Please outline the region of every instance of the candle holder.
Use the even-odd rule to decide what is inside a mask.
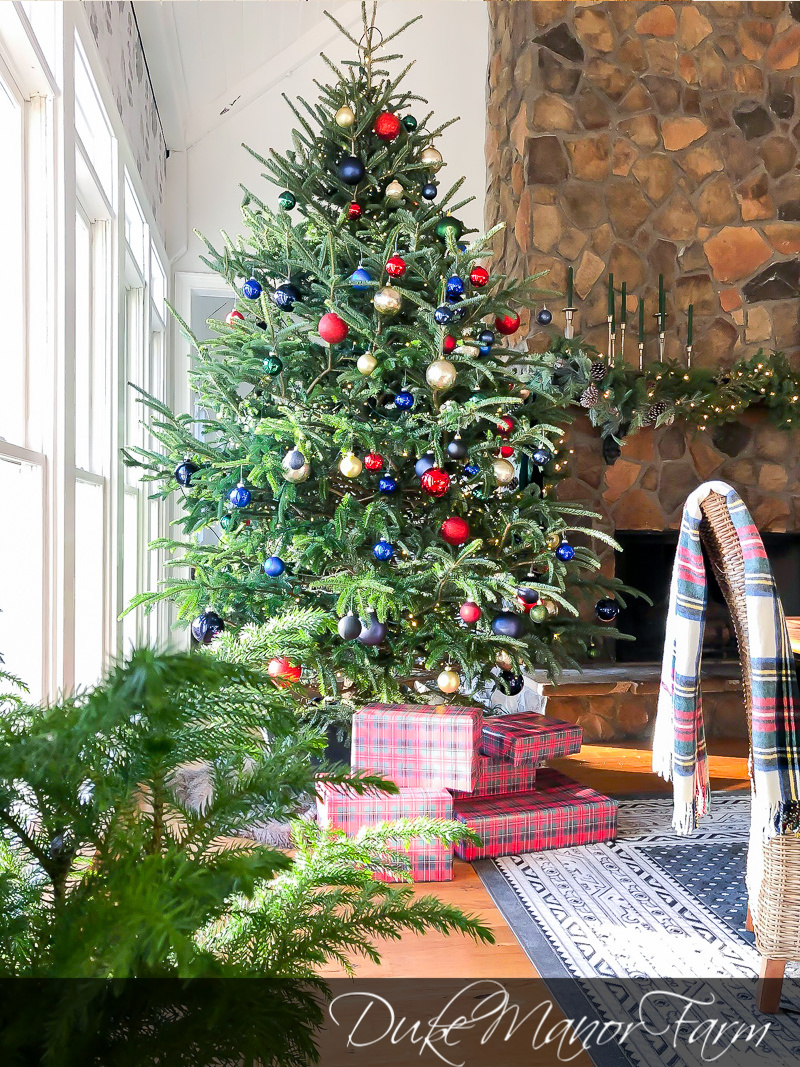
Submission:
[[[658,338],[659,362],[663,363],[665,354],[665,341],[666,337],[665,326],[666,314],[657,313],[653,316],[657,319],[658,333]]]
[[[639,341],[638,344],[639,366],[639,372],[643,371],[644,361],[645,344],[644,341]]]
[[[608,330],[608,358],[609,366],[613,369],[615,365],[615,347],[616,333],[614,323],[614,317],[610,314],[607,318]]]
[[[565,324],[564,335],[566,339],[574,339],[574,316],[577,310],[575,307],[567,307],[563,309],[565,317]]]
[[[687,369],[691,369],[692,361],[693,344],[688,344],[686,347]]]
[[[621,362],[624,367],[625,361],[625,344],[626,322],[622,321],[620,324],[620,348]]]

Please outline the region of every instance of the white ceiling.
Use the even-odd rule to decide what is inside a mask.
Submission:
[[[338,37],[338,32],[323,13],[327,9],[351,29],[357,25],[361,14],[358,0],[173,0],[138,0],[134,5],[167,142],[171,151],[189,148],[225,119],[225,115],[267,92],[292,69]]]

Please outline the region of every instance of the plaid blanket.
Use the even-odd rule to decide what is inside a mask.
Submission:
[[[679,834],[690,834],[709,806],[709,779],[700,690],[701,650],[706,608],[706,574],[699,533],[701,501],[712,491],[725,495],[729,513],[736,528],[744,557],[747,624],[752,668],[752,728],[751,775],[753,802],[753,841],[796,829],[800,812],[800,704],[794,664],[783,611],[760,536],[744,503],[733,488],[722,482],[708,482],[698,489],[686,500],[672,579],[653,754],[653,769],[667,780],[673,779],[675,805],[673,824]]]

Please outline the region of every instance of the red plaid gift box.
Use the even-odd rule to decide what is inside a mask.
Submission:
[[[478,774],[479,747],[483,717],[480,709],[460,706],[428,706],[375,704],[359,709],[353,717],[351,759],[352,769],[363,769],[382,774],[399,786],[421,788],[448,788],[470,791],[474,788]]]
[[[582,740],[582,730],[580,726],[533,712],[492,717],[484,720],[480,749],[483,754],[509,760],[516,765],[525,764],[541,765],[553,759],[580,751]]]
[[[616,837],[617,806],[614,801],[552,769],[539,771],[536,791],[478,799],[455,799],[454,804],[454,817],[465,823],[483,839],[482,847],[467,843],[456,846],[456,854],[467,860],[610,841]]]
[[[470,792],[452,790],[454,797],[460,798],[488,796],[535,789],[536,784],[536,767],[528,765],[517,766],[507,760],[486,756],[480,756],[478,778],[475,788]]]
[[[320,826],[341,830],[354,837],[362,827],[408,818],[423,817],[442,819],[453,819],[452,798],[446,790],[402,789],[395,795],[372,791],[360,795],[345,786],[319,782],[317,804]],[[440,842],[412,839],[408,850],[413,880],[417,882],[453,880],[453,848]],[[398,880],[387,874],[378,871],[374,877],[388,881]],[[403,846],[399,846],[398,851],[404,851]]]

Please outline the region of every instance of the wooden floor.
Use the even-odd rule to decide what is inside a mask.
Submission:
[[[407,978],[459,977],[464,978],[491,977],[495,978],[536,977],[536,972],[470,865],[456,859],[453,882],[414,886],[416,893],[433,893],[480,918],[492,929],[496,939],[496,945],[476,945],[471,940],[458,935],[447,937],[435,933],[405,936],[399,942],[381,942],[382,962],[380,966],[361,961],[354,963],[358,977]],[[601,792],[617,797],[641,793],[671,793],[671,786],[651,772],[651,750],[639,741],[609,745],[585,745],[579,754],[554,762],[556,768]],[[746,740],[709,741],[710,769],[712,790],[725,791],[742,788],[748,784]],[[336,967],[323,972],[330,978],[344,974]]]

